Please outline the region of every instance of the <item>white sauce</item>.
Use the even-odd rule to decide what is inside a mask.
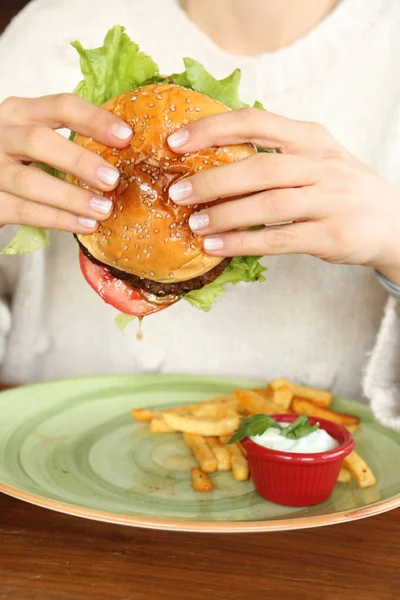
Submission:
[[[329,451],[338,447],[338,442],[323,429],[321,428],[297,440],[287,438],[281,435],[279,429],[270,427],[261,435],[252,436],[250,439],[257,444],[266,448],[285,452],[298,453],[319,453]],[[281,426],[288,426],[290,423],[280,423]]]

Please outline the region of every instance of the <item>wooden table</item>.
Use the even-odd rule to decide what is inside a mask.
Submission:
[[[243,535],[196,535],[140,530],[81,520],[28,505],[0,494],[0,599],[15,600],[177,600],[202,600],[206,599],[235,600],[261,599],[282,600],[394,600],[400,597],[400,510],[366,520],[320,529],[281,533]],[[6,26],[12,16],[25,4],[26,0],[0,2],[0,31]]]
[[[216,535],[187,534],[141,530],[88,521],[52,512],[0,495],[0,598],[10,600],[183,600],[241,600],[269,598],[273,600],[396,600],[400,594],[400,510],[366,520],[313,530],[266,534]]]

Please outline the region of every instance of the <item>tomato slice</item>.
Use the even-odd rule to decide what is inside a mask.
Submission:
[[[95,264],[83,254],[80,249],[79,256],[79,262],[82,273],[86,281],[92,288],[104,301],[123,313],[136,316],[141,317],[157,312],[167,307],[169,304],[153,304],[143,297],[140,290],[132,288],[127,285],[122,281],[112,276],[106,268]]]

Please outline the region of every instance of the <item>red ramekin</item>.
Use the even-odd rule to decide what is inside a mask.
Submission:
[[[268,501],[287,506],[312,506],[326,501],[333,491],[344,459],[354,449],[354,441],[350,432],[344,427],[338,424],[327,420],[314,417],[309,417],[311,425],[317,423],[339,443],[338,447],[332,450],[320,453],[291,453],[269,449],[257,444],[248,437],[240,441],[247,453],[251,477],[259,494]],[[277,422],[290,423],[297,419],[298,415],[285,414],[272,416]]]

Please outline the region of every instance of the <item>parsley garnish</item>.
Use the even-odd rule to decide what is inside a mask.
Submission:
[[[250,437],[263,434],[267,429],[272,427],[280,430],[280,436],[294,440],[302,438],[319,429],[319,424],[311,425],[307,414],[301,415],[292,423],[285,428],[268,415],[263,414],[259,414],[248,418],[242,418],[239,426],[229,442],[232,443],[240,441],[246,437]]]

